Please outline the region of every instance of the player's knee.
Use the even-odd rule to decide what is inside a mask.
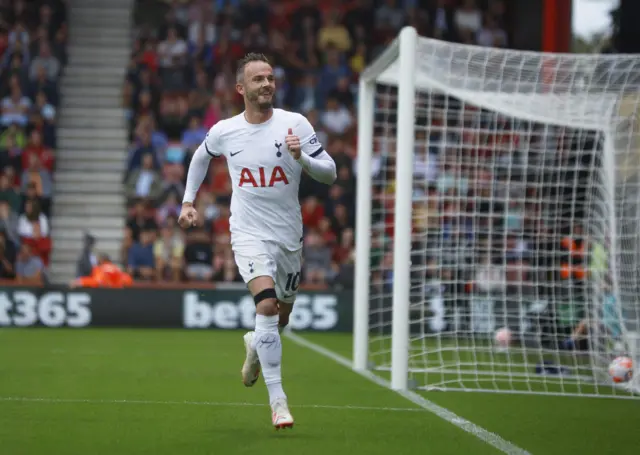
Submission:
[[[277,296],[276,292],[274,288],[267,288],[257,293],[254,297],[254,301],[256,305],[256,313],[262,315],[269,316],[273,316],[278,314]]]

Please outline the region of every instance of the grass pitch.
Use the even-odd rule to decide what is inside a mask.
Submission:
[[[366,380],[330,360],[285,339],[283,369],[285,387],[296,423],[294,430],[276,432],[271,425],[266,389],[261,381],[249,390],[242,385],[239,372],[244,356],[242,332],[162,330],[1,329],[0,334],[0,455],[92,454],[225,455],[267,453],[330,455],[488,454],[500,452],[466,432],[415,405],[396,394]],[[625,400],[468,393],[430,393],[425,397],[534,454],[635,454],[640,446],[640,401]],[[345,335],[305,334],[305,338],[344,356],[350,356],[351,338]]]

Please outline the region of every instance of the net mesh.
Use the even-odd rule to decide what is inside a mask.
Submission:
[[[637,116],[640,82],[640,58],[631,56],[550,55],[458,45],[419,38],[417,60],[413,188],[409,370],[413,385],[430,389],[501,391],[595,395],[631,396],[638,379],[619,387],[612,387],[607,366],[617,355],[630,355],[638,362],[640,247],[640,148]],[[375,99],[372,175],[371,266],[369,359],[371,368],[389,370],[391,363],[391,320],[393,280],[393,255],[398,64],[394,62],[378,78]]]

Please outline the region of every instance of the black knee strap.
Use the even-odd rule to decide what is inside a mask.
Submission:
[[[277,301],[277,297],[276,290],[273,288],[267,288],[269,289],[265,289],[254,296],[254,301],[256,305],[258,304],[262,301],[269,299],[276,299]]]

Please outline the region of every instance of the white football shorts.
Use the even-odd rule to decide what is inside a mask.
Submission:
[[[284,248],[279,244],[274,242],[257,240],[237,242],[233,245],[234,257],[240,273],[246,283],[259,276],[269,276],[274,280],[277,297],[281,302],[292,304],[295,300],[300,283],[301,275],[302,249],[291,251]]]

